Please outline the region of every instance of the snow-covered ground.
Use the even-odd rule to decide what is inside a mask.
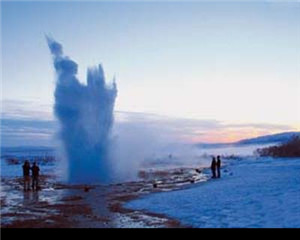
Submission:
[[[228,160],[223,170],[223,175],[221,179],[213,180],[203,183],[196,184],[192,187],[182,190],[170,192],[150,194],[143,198],[132,201],[125,205],[127,208],[150,211],[156,213],[160,213],[179,220],[184,224],[192,226],[205,228],[209,227],[214,228],[223,227],[227,228],[236,227],[251,227],[256,228],[265,227],[300,227],[300,158],[292,159],[253,158],[255,157],[238,160]]]

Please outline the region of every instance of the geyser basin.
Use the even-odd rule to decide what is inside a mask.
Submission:
[[[87,85],[80,84],[76,76],[78,67],[76,63],[63,54],[62,45],[47,36],[48,45],[53,56],[55,70],[57,75],[55,94],[55,99],[54,112],[60,124],[59,137],[63,144],[64,152],[68,165],[68,181],[72,183],[102,183],[109,182],[111,177],[111,167],[109,155],[109,149],[111,146],[111,131],[113,123],[113,115],[114,105],[117,94],[116,82],[114,80],[111,86],[106,84],[103,70],[101,65],[88,69],[87,76]]]

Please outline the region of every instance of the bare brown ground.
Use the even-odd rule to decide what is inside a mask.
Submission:
[[[6,179],[1,179],[1,227],[6,228],[108,228],[112,227],[119,228],[170,228],[191,227],[181,225],[179,221],[171,219],[166,216],[145,211],[137,211],[125,208],[124,203],[150,193],[155,192],[178,190],[194,182],[206,181],[206,176],[193,169],[176,169],[176,170],[152,172],[151,173],[143,172],[140,173],[140,181],[102,186],[67,185],[58,183],[53,176],[41,176],[41,191],[35,192],[23,192],[22,186],[22,178]]]

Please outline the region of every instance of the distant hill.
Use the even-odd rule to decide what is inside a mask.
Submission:
[[[285,132],[283,133],[275,134],[263,136],[258,137],[254,138],[246,139],[236,142],[236,144],[259,144],[276,143],[284,143],[288,141],[293,137],[295,136],[299,136],[300,138],[300,132]]]
[[[300,137],[300,132],[283,132],[283,133],[268,135],[253,138],[245,139],[236,142],[228,143],[198,143],[197,142],[196,147],[205,148],[217,148],[233,146],[238,146],[256,144],[270,144],[275,143],[273,144],[280,143],[285,143],[287,142],[295,136],[296,136]]]
[[[54,149],[54,147],[46,146],[14,146],[10,147],[6,146],[2,146],[1,149],[3,151],[53,151]]]
[[[43,146],[16,146],[14,147],[1,147],[0,149],[0,153],[1,157],[13,154],[13,155],[18,154],[27,155],[37,154],[42,152],[45,153],[50,153],[54,152],[54,148],[53,147]]]

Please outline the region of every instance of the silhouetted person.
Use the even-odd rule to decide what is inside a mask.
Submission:
[[[217,178],[220,178],[221,176],[220,167],[221,169],[221,163],[220,156],[217,156],[217,160],[216,164],[217,170]]]
[[[34,162],[32,168],[31,167],[32,173],[32,189],[35,190],[39,190],[39,172],[40,170],[36,163],[37,162]]]
[[[22,167],[23,169],[24,186],[24,191],[26,191],[30,190],[30,164],[28,160],[26,160],[23,165]]]
[[[212,159],[211,165],[212,177],[212,178],[216,178],[216,160],[214,156]]]

